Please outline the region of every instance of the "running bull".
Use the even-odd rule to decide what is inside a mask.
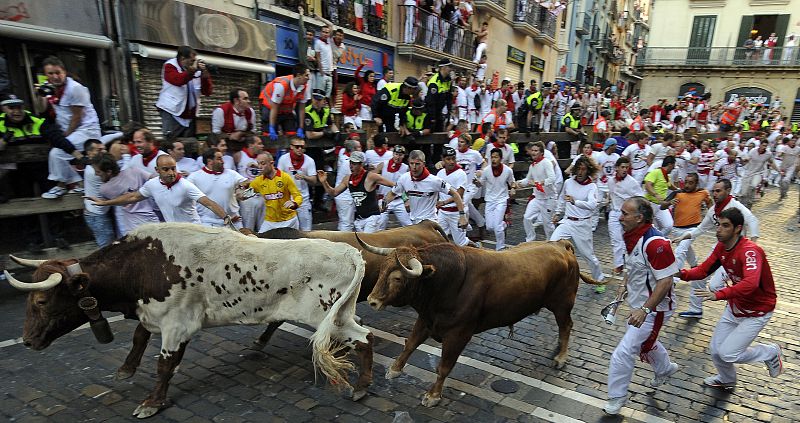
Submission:
[[[401,354],[388,369],[386,378],[398,377],[413,351],[430,336],[442,344],[442,356],[437,369],[438,378],[422,400],[423,406],[434,406],[440,401],[443,384],[472,335],[494,328],[512,325],[544,307],[554,313],[559,329],[559,347],[554,363],[557,368],[563,368],[567,357],[568,342],[572,327],[571,311],[574,305],[580,278],[591,284],[600,284],[581,273],[571,244],[567,241],[526,243],[502,252],[489,251],[450,244],[437,244],[421,247],[377,248],[361,242],[368,251],[385,256],[378,281],[368,299],[370,306],[379,311],[388,305],[398,307],[410,305],[418,312],[418,318]]]
[[[105,247],[82,259],[37,261],[12,258],[21,264],[36,267],[33,283],[20,282],[6,273],[6,277],[15,288],[29,292],[23,336],[24,345],[41,351],[59,337],[100,316],[100,310],[116,312],[140,321],[134,335],[134,346],[141,345],[142,353],[128,355],[140,358],[151,333],[162,334],[156,388],[132,414],[140,418],[150,417],[166,405],[168,384],[192,336],[202,328],[238,324],[252,325],[287,320],[303,322],[318,328],[311,339],[314,365],[337,386],[349,387],[345,372],[353,367],[345,356],[337,353],[342,346],[354,348],[359,355],[362,371],[354,390],[363,394],[372,379],[372,334],[354,321],[356,301],[364,273],[364,262],[358,250],[348,245],[321,240],[265,240],[249,237],[224,228],[209,228],[185,223],[165,223],[139,227],[121,241]],[[100,308],[83,312],[78,303],[86,305],[86,297]],[[127,360],[118,373],[129,377],[132,373]]]

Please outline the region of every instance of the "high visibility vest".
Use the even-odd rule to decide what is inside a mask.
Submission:
[[[794,124],[793,122],[791,128],[792,132],[797,132],[799,128],[798,129],[798,124],[796,121]]]
[[[384,87],[389,93],[388,105],[392,107],[402,109],[408,107],[409,102],[409,98],[401,98],[402,87],[403,83],[387,83]]]
[[[24,125],[22,128],[6,126],[6,113],[0,114],[0,138],[6,139],[6,134],[10,132],[12,140],[17,139],[21,140],[27,138],[41,137],[41,127],[45,121],[45,119],[33,116],[30,112],[26,111],[26,118],[30,119],[31,123]]]
[[[567,114],[562,117],[560,122],[562,126],[567,127],[574,129],[578,129],[580,126],[580,122],[579,120],[574,118],[571,114],[571,112],[568,112]]]
[[[750,123],[747,119],[742,122],[742,127],[743,131],[749,131],[750,129]]]
[[[421,131],[424,129],[424,125],[426,117],[427,117],[427,113],[422,113],[418,116],[414,116],[411,110],[407,110],[406,115],[406,124],[407,128],[412,130]]]
[[[629,126],[629,130],[632,131],[639,131],[644,130],[645,125],[641,117],[642,116],[637,116]],[[634,129],[636,123],[638,123],[640,127],[639,129]]]
[[[761,122],[761,126],[762,128],[766,128],[770,127],[770,125],[769,120],[766,119]]]
[[[267,83],[265,87],[262,91],[259,96],[262,104],[269,109],[271,109],[270,103],[274,90],[275,83],[283,86],[284,91],[284,95],[279,107],[278,114],[285,114],[292,113],[298,100],[304,99],[307,85],[304,85],[303,89],[298,93],[293,92],[291,88],[291,82],[293,79],[293,75],[274,78],[271,82]]]
[[[445,94],[450,92],[452,83],[452,79],[443,80],[440,73],[438,72],[428,80],[428,84],[429,90],[427,95]],[[435,87],[430,87],[433,85]]]
[[[720,119],[720,123],[728,125],[734,125],[736,122],[741,112],[741,108],[736,107],[732,109],[726,109]]]
[[[322,116],[319,115],[319,111],[313,108],[313,104],[309,104],[305,109],[306,116],[312,120],[313,129],[321,129],[326,127],[328,120],[330,116],[330,107],[323,107],[322,112]]]
[[[536,92],[529,95],[525,100],[525,102],[528,106],[530,110],[541,110],[543,105],[543,100],[541,92]],[[535,106],[533,103],[535,100]]]
[[[487,113],[481,121],[481,126],[488,116],[493,115],[495,116],[495,120],[493,124],[493,130],[496,131],[498,130],[500,126],[506,126],[509,124],[506,120],[506,113],[500,114],[496,113],[496,109],[492,109],[491,112]]]

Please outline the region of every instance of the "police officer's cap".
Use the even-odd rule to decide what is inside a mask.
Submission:
[[[411,103],[411,107],[414,109],[423,109],[425,108],[425,104],[423,100],[421,99],[416,99]]]
[[[407,153],[406,152],[406,150],[404,146],[400,145],[397,145],[393,147],[393,149],[394,153],[403,154]]]
[[[319,99],[318,100],[326,98],[325,91],[321,89],[313,89],[312,93],[312,97],[315,99]]]
[[[8,107],[23,105],[24,101],[15,95],[13,94],[9,94],[1,99],[3,100],[1,102],[0,100],[0,105],[5,106],[10,106]]]
[[[442,157],[447,157],[456,156],[456,150],[453,148],[449,146],[444,146],[442,154]]]
[[[412,76],[407,76],[409,77],[406,77],[403,83],[404,86],[410,88],[419,88],[419,83],[418,79]]]
[[[572,110],[576,109],[580,109],[582,107],[578,104],[574,104],[569,108]]]
[[[453,66],[453,64],[450,60],[445,58],[446,59],[443,59],[439,60],[438,65],[438,67],[449,66]]]

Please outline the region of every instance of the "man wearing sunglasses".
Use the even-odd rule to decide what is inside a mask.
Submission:
[[[305,153],[306,146],[305,141],[301,138],[294,137],[290,139],[290,152],[281,156],[278,161],[277,168],[281,171],[292,175],[294,181],[302,196],[302,202],[296,211],[299,222],[299,229],[303,231],[310,231],[312,228],[312,217],[311,202],[309,184],[316,184],[317,180],[317,173],[315,161]]]

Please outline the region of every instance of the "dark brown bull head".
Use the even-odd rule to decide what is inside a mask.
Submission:
[[[374,288],[367,299],[371,307],[377,310],[383,309],[386,305],[403,306],[409,303],[413,294],[413,285],[417,280],[431,275],[436,270],[431,266],[424,266],[418,257],[416,249],[412,247],[384,248],[372,246],[366,243],[356,234],[356,239],[365,250],[374,254],[386,256],[386,260],[381,266],[379,276]],[[408,263],[407,267],[404,262]]]
[[[89,281],[87,275],[82,273],[72,276],[68,275],[67,266],[77,263],[77,260],[56,260],[42,261],[11,258],[22,265],[37,267],[33,275],[34,282],[23,282],[13,278],[6,270],[5,275],[11,285],[20,290],[30,292],[27,300],[26,311],[26,318],[23,331],[23,342],[25,346],[37,350],[41,350],[47,347],[56,339],[68,333],[89,321],[88,317],[79,307],[77,303],[77,296],[88,288]]]

